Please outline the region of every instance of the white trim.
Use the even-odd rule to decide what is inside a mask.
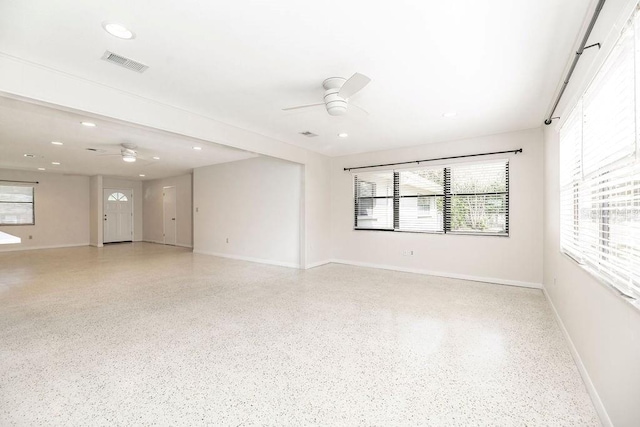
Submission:
[[[551,308],[558,324],[568,344],[572,356],[589,394],[602,423],[606,427],[612,427],[613,425],[604,405],[600,398],[598,393],[578,352],[561,318],[545,288],[543,286],[543,293]]]
[[[308,264],[305,267],[305,269],[309,269],[321,266],[332,262],[332,260],[325,260],[317,262]]]
[[[29,250],[53,249],[64,248],[74,247],[91,246],[96,247],[88,242],[86,243],[78,243],[74,244],[56,245],[37,246],[25,247],[16,247],[14,246],[10,248],[3,248],[5,247],[0,248],[0,252],[26,251]]]
[[[279,266],[300,269],[300,265],[296,263],[283,262],[279,261],[271,260],[235,255],[213,252],[197,250],[194,249],[193,253],[207,255],[215,256],[224,258],[240,260],[258,263]]]
[[[420,269],[408,268],[393,266],[337,259],[335,259],[330,262],[350,265],[388,270],[404,272],[450,278],[487,283],[522,287],[538,289],[543,289],[543,285],[541,283],[529,282],[507,279],[493,278],[489,277],[465,275],[454,273],[443,272]]]
[[[144,239],[140,241],[142,242],[151,243],[164,245],[169,246],[175,246],[187,248],[193,248],[193,246],[191,245],[182,244],[176,243],[176,245],[167,245],[161,241],[152,240],[146,239]]]

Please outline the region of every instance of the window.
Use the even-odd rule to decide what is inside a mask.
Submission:
[[[110,194],[108,198],[106,199],[109,201],[120,201],[125,202],[129,200],[127,198],[123,193],[119,192],[115,192],[111,194]]]
[[[393,171],[382,171],[359,173],[354,176],[355,200],[355,229],[379,229],[393,231],[501,235],[508,235],[508,160],[494,160],[489,162]]]
[[[22,186],[0,185],[0,225],[32,225],[35,223],[34,216],[34,188],[30,186]]]
[[[640,73],[640,49],[639,20],[634,16],[580,100],[571,112],[560,130],[560,164],[561,250],[598,278],[630,297],[640,298],[640,154],[637,135],[640,123],[637,115],[640,110],[640,84],[637,77]]]

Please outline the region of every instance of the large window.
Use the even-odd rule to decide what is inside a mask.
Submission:
[[[364,172],[354,175],[355,201],[355,220],[354,225],[356,229],[471,234],[500,235],[508,235],[508,208],[509,200],[508,179],[509,165],[507,160],[494,160],[487,162],[455,165],[444,167],[418,168],[393,171]]]
[[[637,15],[630,22],[584,94],[567,118],[560,131],[561,249],[597,277],[631,297],[640,298],[640,151],[638,145],[640,102],[640,26]]]
[[[34,188],[29,186],[22,186],[0,185],[0,225],[34,225]]]

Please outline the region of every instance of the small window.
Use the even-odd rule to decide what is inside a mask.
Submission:
[[[32,225],[35,223],[34,212],[34,188],[30,186],[14,186],[0,185],[0,225]]]
[[[110,195],[109,196],[107,200],[110,201],[119,201],[124,202],[128,201],[128,199],[123,193],[119,192],[115,192]]]

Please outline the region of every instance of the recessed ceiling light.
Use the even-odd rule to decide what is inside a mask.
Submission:
[[[47,170],[44,168],[40,168],[42,167],[38,168],[38,170],[43,171]]]
[[[123,157],[123,161],[131,163],[136,161],[136,157],[131,155],[124,155]]]
[[[90,122],[86,122],[84,121],[80,123],[83,124],[81,125],[88,127],[95,127],[96,125],[97,124]]]
[[[156,160],[160,160],[160,157],[156,156],[154,156],[153,159]]]
[[[202,147],[196,146],[192,147],[194,150],[202,150]]]
[[[25,152],[24,157],[30,158],[34,158],[37,157],[33,154],[26,153]]]
[[[140,177],[144,177],[147,175],[143,174],[139,174]]]
[[[56,145],[63,145],[63,143],[58,141],[51,141],[51,144]]]
[[[51,162],[52,165],[60,165],[60,163],[58,162]]]
[[[457,114],[458,113],[451,111],[453,112],[446,112],[441,115],[446,118],[451,118],[456,116]]]
[[[135,38],[135,34],[124,26],[120,24],[108,22],[103,22],[102,26],[108,33],[114,36],[122,39],[126,39],[126,40]]]
[[[344,133],[340,133],[339,132],[338,137],[342,138],[346,138],[348,137],[348,133],[346,133],[342,132]]]

